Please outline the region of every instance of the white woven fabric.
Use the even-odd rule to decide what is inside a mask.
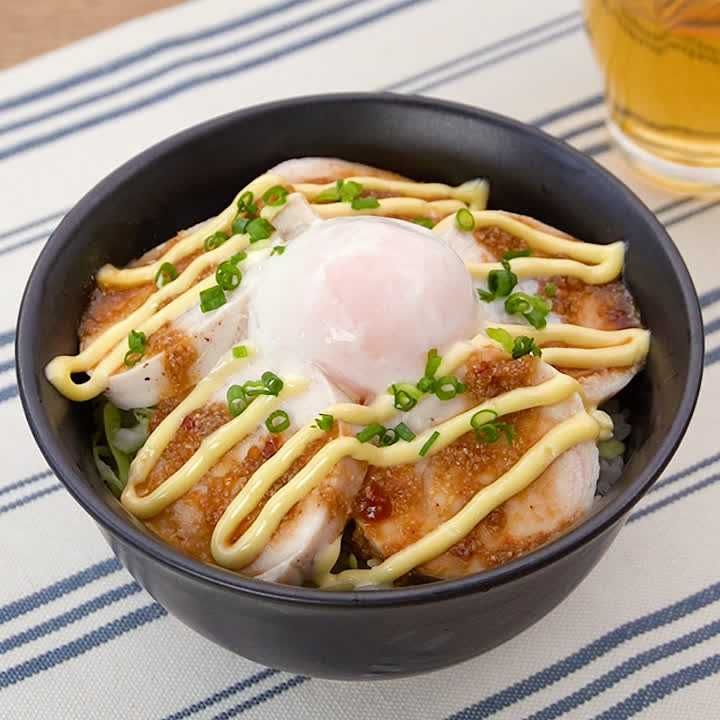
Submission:
[[[555,718],[718,718],[720,655],[720,607],[718,507],[720,503],[720,455],[714,433],[719,424],[720,292],[715,261],[720,202],[668,196],[633,177],[610,146],[602,125],[601,82],[582,28],[576,0],[480,2],[473,0],[247,0],[243,3],[198,0],[124,25],[0,74],[0,452],[5,468],[0,484],[0,718],[37,718],[308,718]],[[164,613],[114,561],[94,525],[47,469],[22,419],[13,372],[13,327],[25,280],[45,239],[67,209],[108,172],[144,148],[188,126],[233,109],[283,97],[325,91],[389,88],[477,104],[534,123],[586,150],[632,186],[667,225],[687,261],[702,296],[708,340],[704,388],[692,426],[663,481],[644,499],[606,558],[571,597],[539,624],[499,649],[458,667],[419,678],[376,684],[309,680],[265,669],[210,644]]]

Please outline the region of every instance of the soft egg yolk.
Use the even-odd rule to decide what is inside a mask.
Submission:
[[[334,383],[358,398],[382,392],[393,382],[417,380],[422,374],[428,350],[472,337],[480,328],[479,305],[474,296],[471,278],[459,256],[428,230],[407,222],[381,218],[344,218],[318,223],[293,241],[282,256],[268,258],[250,298],[250,339],[272,358],[279,369],[296,372],[309,363],[321,368]]]

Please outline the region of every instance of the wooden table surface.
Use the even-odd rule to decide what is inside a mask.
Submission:
[[[180,0],[0,0],[0,68],[7,67],[69,43],[132,18],[178,3]]]

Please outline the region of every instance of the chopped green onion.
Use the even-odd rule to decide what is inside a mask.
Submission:
[[[464,392],[466,388],[464,384],[459,381],[455,376],[444,376],[435,380],[434,389],[435,395],[441,400],[446,401],[451,399]]]
[[[436,441],[439,438],[440,434],[438,431],[434,431],[428,439],[423,445],[419,452],[419,456],[423,457],[426,455],[432,446]]]
[[[263,395],[270,395],[269,389],[262,380],[247,380],[242,387],[247,397],[254,398]]]
[[[332,187],[322,191],[314,198],[314,202],[318,204],[333,203],[340,202],[341,199],[339,189],[336,185]]]
[[[355,200],[359,198],[363,191],[363,186],[355,181],[346,181],[341,184],[338,189],[339,190],[340,200],[343,202],[354,203]]]
[[[226,398],[229,412],[232,417],[236,417],[242,413],[247,408],[251,401],[251,398],[248,398],[242,386],[235,384],[229,387],[226,394]]]
[[[250,221],[248,218],[238,215],[234,220],[231,227],[233,234],[244,234]]]
[[[244,345],[238,345],[233,347],[232,352],[234,358],[239,359],[243,359],[248,357],[249,353],[248,348]]]
[[[480,299],[484,302],[491,302],[495,299],[495,295],[487,290],[481,289],[477,289],[477,293]]]
[[[255,218],[248,223],[246,230],[250,237],[250,242],[253,243],[269,238],[273,233],[275,229],[273,225],[267,220],[263,218]]]
[[[399,410],[406,412],[412,409],[416,405],[420,395],[416,387],[407,383],[398,383],[391,386],[389,390],[394,396],[394,407]]]
[[[268,431],[275,434],[280,433],[286,430],[290,427],[290,420],[287,412],[280,410],[276,410],[268,416],[265,422]]]
[[[380,204],[377,198],[373,197],[366,197],[364,198],[358,197],[352,200],[351,206],[353,210],[357,210],[374,209],[380,207]]]
[[[611,460],[623,456],[625,451],[625,447],[624,443],[611,437],[610,439],[601,441],[597,444],[600,457],[606,460]]]
[[[400,438],[397,430],[393,428],[386,428],[381,436],[380,435],[379,442],[380,446],[386,447],[396,444]]]
[[[532,255],[532,252],[530,248],[523,248],[525,249],[513,250],[507,251],[503,256],[503,260],[509,261],[516,258],[523,257],[528,257]]]
[[[381,437],[385,431],[385,427],[378,423],[372,423],[366,427],[356,435],[356,439],[361,443],[365,443],[370,441],[376,437]]]
[[[267,371],[262,374],[261,379],[268,391],[269,395],[277,396],[284,387],[284,383],[277,375],[270,371]]]
[[[218,265],[215,276],[217,283],[223,290],[228,291],[234,290],[240,285],[242,278],[242,274],[235,264],[230,261],[224,261]]]
[[[522,292],[517,292],[509,296],[505,302],[505,311],[509,314],[521,314],[535,329],[542,329],[546,327],[547,323],[547,316],[550,311],[550,306],[545,300],[538,296],[531,296]]]
[[[457,226],[462,230],[467,232],[472,231],[475,227],[475,220],[473,214],[466,208],[460,208],[455,215]]]
[[[529,354],[539,358],[542,354],[542,351],[537,345],[534,339],[527,336],[519,336],[514,339],[512,350],[511,353],[514,360]]]
[[[320,413],[315,422],[318,429],[328,432],[332,429],[334,423],[334,419],[333,415],[324,413]]]
[[[280,255],[284,254],[285,250],[286,250],[286,246],[280,245],[273,247],[271,251],[271,256],[276,255],[280,256]]]
[[[204,243],[204,250],[208,252],[216,249],[226,242],[228,239],[228,235],[222,231],[218,231],[205,238]]]
[[[470,423],[471,427],[476,430],[480,427],[497,419],[498,415],[496,411],[489,409],[483,409],[474,414],[471,418]]]
[[[547,297],[552,298],[556,297],[557,291],[557,287],[555,283],[549,282],[544,285],[544,293]]]
[[[414,440],[416,436],[414,432],[404,423],[400,422],[395,428],[395,430],[400,438],[401,439],[407,442]]]
[[[217,285],[206,289],[200,292],[200,305],[202,313],[207,313],[220,307],[225,304],[227,300],[223,288]]]
[[[155,286],[159,289],[176,279],[179,276],[176,268],[171,262],[163,262],[155,276]]]
[[[430,218],[424,217],[416,217],[411,222],[415,224],[419,225],[428,229],[432,229],[434,226],[434,222]]]
[[[488,328],[485,333],[493,340],[500,344],[507,354],[511,355],[513,350],[513,337],[509,332],[501,328]]]
[[[435,386],[435,379],[425,376],[420,379],[416,385],[417,389],[424,393],[428,393],[432,392]]]
[[[439,355],[436,348],[431,348],[428,353],[425,368],[424,377],[432,379],[441,365],[442,359]]]
[[[242,213],[247,213],[254,216],[257,212],[257,206],[254,202],[254,194],[250,191],[246,191],[239,197],[237,204],[238,211]]]
[[[508,444],[512,444],[514,436],[514,431],[511,425],[507,423],[498,421],[498,413],[493,410],[485,409],[474,414],[471,419],[470,424],[478,440],[485,443],[494,443],[499,439],[500,433],[504,434],[507,440]]]
[[[278,207],[284,205],[286,202],[288,194],[288,190],[284,187],[280,185],[270,187],[263,195],[263,200],[267,206]]]
[[[240,252],[235,254],[229,258],[228,262],[233,263],[231,264],[237,265],[243,261],[247,258],[247,254],[244,250]]]
[[[139,362],[145,353],[146,347],[146,337],[144,333],[139,331],[131,330],[131,331],[128,337],[128,345],[129,349],[124,358],[124,364],[128,367],[132,367]]]

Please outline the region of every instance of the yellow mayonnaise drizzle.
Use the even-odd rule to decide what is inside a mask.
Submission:
[[[519,257],[512,260],[512,271],[520,278],[534,278],[561,275],[575,277],[589,284],[604,284],[618,277],[622,271],[624,258],[624,243],[618,242],[608,245],[595,245],[568,239],[534,228],[504,212],[496,211],[474,211],[475,229],[490,227],[497,227],[525,241],[530,248],[551,255],[558,255],[563,257]],[[493,270],[502,268],[501,263],[467,263],[468,270],[475,278],[484,278]],[[455,219],[449,217],[436,225],[434,230],[439,233],[444,232]]]
[[[340,435],[326,443],[288,483],[270,497],[248,529],[236,538],[237,527],[257,508],[275,482],[302,456],[310,444],[328,435],[313,424],[299,429],[254,473],[226,509],[212,534],[211,553],[217,564],[233,569],[246,568],[259,556],[289,511],[316,489],[345,457],[383,467],[418,462],[420,450],[435,431],[440,434],[426,456],[439,452],[471,429],[470,420],[475,413],[488,409],[501,416],[535,407],[550,406],[583,392],[578,381],[557,372],[548,381],[504,393],[419,434],[414,440],[382,448],[342,434],[346,424],[361,425],[385,421],[396,415],[392,396],[385,393],[368,406],[342,402],[324,410],[339,422]],[[470,207],[477,227],[498,227],[525,241],[530,248],[554,257],[522,257],[512,260],[512,270],[520,277],[572,276],[593,284],[609,282],[621,275],[625,245],[592,246],[534,228],[506,213],[485,210],[488,188],[486,181],[471,181],[458,187],[370,177],[347,178],[363,185],[364,189],[394,195],[378,200],[380,207],[354,211],[349,203],[312,204],[319,194],[335,185],[296,184],[293,189],[306,197],[317,217],[327,218],[358,214],[407,217],[447,217],[434,228],[439,233],[450,225],[458,208]],[[334,576],[329,572],[340,552],[340,538],[317,556],[314,577],[321,588],[347,589],[368,585],[388,585],[411,570],[441,555],[462,539],[490,512],[534,482],[560,454],[582,442],[612,436],[612,421],[604,412],[588,407],[552,428],[505,474],[479,492],[455,515],[422,538],[368,570],[348,570]],[[306,389],[307,380],[286,377],[280,396],[259,396],[240,414],[209,435],[186,463],[151,492],[142,495],[142,486],[187,416],[205,406],[244,362],[228,354],[154,430],[131,464],[128,482],[120,500],[131,513],[144,521],[157,515],[190,490],[227,452],[252,434],[285,398]],[[123,364],[129,331],[138,330],[148,336],[198,303],[200,291],[215,284],[213,276],[197,281],[201,275],[249,245],[248,235],[234,235],[220,247],[193,260],[177,279],[153,293],[137,310],[101,334],[76,356],[56,357],[46,368],[46,376],[61,393],[72,400],[87,400],[105,391],[111,375]],[[543,348],[543,360],[554,366],[591,369],[633,366],[643,360],[649,349],[649,333],[641,329],[603,331],[567,324],[553,324],[540,331],[528,326],[488,324],[508,331],[513,337],[530,336]],[[217,231],[228,231],[235,216],[237,199],[248,190],[257,198],[274,185],[289,185],[281,178],[267,173],[250,183],[222,213],[185,236],[151,265],[126,269],[104,266],[97,277],[103,288],[127,288],[151,282],[163,262],[175,262],[202,249],[205,238]],[[459,342],[444,354],[438,375],[453,373],[475,350],[496,344],[483,333],[470,341]],[[474,277],[486,277],[499,263],[480,263],[467,266]],[[90,380],[78,385],[70,376],[78,371],[91,374]],[[554,342],[570,347],[552,347]]]
[[[390,193],[397,196],[431,201],[450,198],[461,201],[461,205],[466,205],[472,210],[482,210],[486,208],[489,191],[489,185],[487,181],[482,179],[472,180],[455,187],[440,183],[421,183],[409,181],[380,178],[371,176],[359,176],[346,178],[344,182],[355,182],[363,186],[363,190],[386,193]],[[309,202],[313,203],[322,192],[331,190],[335,188],[336,182],[324,184],[304,183],[294,184],[294,189],[304,195]]]
[[[534,339],[543,350],[542,356],[544,361],[553,366],[574,369],[592,369],[626,367],[632,366],[642,361],[649,351],[650,334],[647,330],[636,328],[614,331],[605,331],[568,324],[551,324],[541,330],[522,325],[488,323],[489,327],[501,328],[514,337],[528,336]],[[544,347],[551,342],[560,342],[579,347]]]

